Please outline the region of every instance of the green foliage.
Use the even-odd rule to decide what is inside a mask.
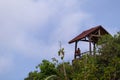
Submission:
[[[65,62],[63,61],[62,63],[58,63],[58,60],[54,58],[51,59],[57,64],[57,65],[46,60],[43,60],[41,64],[36,67],[41,71],[38,71],[30,72],[27,78],[24,79],[27,80],[46,80],[44,79],[51,80],[120,80],[120,47],[120,33],[118,33],[113,37],[109,35],[102,36],[98,44],[102,46],[99,48],[99,51],[100,55],[93,56],[89,55],[85,55],[81,57],[83,58],[77,60],[77,59],[72,62],[74,63],[70,64],[69,62]],[[64,48],[60,48],[59,52],[58,50],[58,55],[60,55],[64,53]],[[65,78],[65,74],[66,72],[66,76]]]
[[[55,75],[50,75],[52,76],[48,76],[48,77],[44,79],[47,80],[52,80],[50,79],[55,80],[57,76]]]
[[[85,55],[81,58],[83,59],[77,60],[76,59],[73,63],[73,67],[75,72],[74,76],[74,80],[81,80],[79,79],[84,80],[89,80],[87,79],[91,80],[95,79],[96,80],[97,79],[96,74],[95,74],[97,70],[97,66],[95,61],[95,57],[89,55]]]
[[[43,63],[37,66],[41,71],[41,73],[45,74],[46,75],[56,74],[56,72],[55,65],[52,63],[46,60],[44,60],[41,62]]]
[[[39,71],[30,72],[28,77],[24,79],[27,80],[43,80],[47,77],[53,75],[57,75],[58,73],[57,74],[57,70],[55,66],[55,65],[47,60],[43,60],[42,63],[35,67],[39,69]]]
[[[38,79],[42,80],[41,76],[42,76],[42,74],[40,75],[37,71],[33,71],[35,72],[30,72],[29,75],[30,76],[24,79],[25,80],[40,80]]]
[[[67,74],[66,77],[67,75],[67,80],[72,80],[72,76],[74,71],[73,72],[73,68],[72,65],[68,62],[64,62],[66,63],[60,63],[57,67],[58,72],[59,74],[58,73],[59,79],[60,80],[65,80],[64,69],[63,64],[65,66],[66,74]]]
[[[60,56],[63,61],[64,55],[64,48],[61,48],[58,52],[58,56]]]
[[[97,62],[99,67],[98,70],[99,73],[102,73],[100,74],[99,75],[101,79],[111,80],[115,80],[120,79],[120,77],[117,75],[120,75],[120,62],[119,64],[120,60],[120,33],[116,34],[114,37],[108,36],[110,35],[103,36],[99,42],[100,43],[102,44],[102,48],[100,50],[101,55],[97,58]]]

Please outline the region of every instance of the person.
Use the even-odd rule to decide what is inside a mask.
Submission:
[[[78,57],[79,55],[79,59],[81,55],[81,51],[79,47],[75,52],[75,59],[77,55]]]

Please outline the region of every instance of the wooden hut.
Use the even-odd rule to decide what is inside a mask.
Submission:
[[[94,53],[93,54],[95,55],[95,48],[96,44],[101,36],[106,34],[110,34],[100,25],[95,27],[94,27],[85,31],[84,31],[80,34],[68,42],[70,43],[68,44],[75,43],[75,49],[74,58],[75,60],[77,56],[81,57],[79,56],[81,55],[76,55],[77,48],[78,49],[77,45],[79,41],[82,41],[89,42],[89,52],[91,56],[92,54],[92,50]],[[93,44],[93,51],[92,48],[91,49],[92,46],[91,45]]]

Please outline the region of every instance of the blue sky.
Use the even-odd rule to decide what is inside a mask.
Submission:
[[[107,31],[113,35],[118,31],[120,31],[120,18],[119,13],[120,15],[119,5],[120,1],[118,0],[0,0],[0,80],[22,80],[27,76],[29,72],[35,70],[35,66],[36,66],[44,59],[48,59],[49,61],[53,57],[60,58],[57,56],[57,52],[59,48],[59,41],[61,41],[62,45],[65,49],[65,60],[70,62],[73,58],[74,46],[74,44],[69,45],[68,42],[70,40],[74,37],[82,32],[82,31],[98,25],[102,25]],[[88,50],[87,47],[87,43],[81,43],[80,41],[79,46],[81,47],[82,51],[84,51]]]

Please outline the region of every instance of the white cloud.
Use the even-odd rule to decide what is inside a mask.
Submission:
[[[62,0],[54,1],[55,0],[48,1],[40,0],[36,2],[35,2],[28,0],[25,1],[21,0],[3,0],[5,1],[0,1],[1,5],[1,12],[0,16],[2,23],[0,28],[0,32],[1,44],[3,44],[7,46],[8,47],[23,50],[21,49],[27,50],[27,47],[29,51],[30,50],[35,47],[41,47],[36,43],[39,43],[39,41],[34,39],[34,36],[37,34],[38,30],[40,34],[47,34],[46,32],[44,33],[40,33],[43,32],[42,30],[46,29],[51,26],[46,26],[47,23],[49,19],[54,18],[56,18],[53,16],[57,16],[58,20],[59,18],[57,26],[54,26],[52,30],[53,33],[49,35],[52,35],[51,38],[55,38],[59,35],[60,36],[59,39],[60,40],[66,39],[68,37],[72,34],[77,33],[77,32],[80,28],[79,25],[82,20],[88,16],[86,13],[81,12],[77,11],[78,12],[73,12],[74,10],[78,5],[78,1],[76,0],[75,1],[71,0],[70,1],[66,0],[67,1]],[[44,43],[41,45],[43,46],[45,42],[41,39],[40,43]],[[57,14],[60,13],[62,14]],[[65,35],[63,34],[66,33]],[[35,42],[36,41],[38,42]]]
[[[0,2],[0,45],[2,45],[1,48],[3,46],[10,50],[10,52],[9,53],[3,52],[5,54],[20,54],[29,58],[33,58],[35,59],[36,57],[43,58],[51,58],[57,55],[57,50],[59,49],[58,40],[63,41],[64,44],[65,42],[64,46],[67,50],[66,51],[67,57],[69,54],[69,50],[71,54],[72,52],[72,47],[67,48],[67,41],[72,38],[73,38],[73,35],[79,33],[79,31],[81,28],[80,24],[88,19],[90,19],[90,15],[80,10],[82,9],[78,8],[82,2],[83,1],[75,0],[35,0],[3,0],[1,1]],[[3,59],[4,58],[0,59],[0,68],[7,68],[7,66],[11,66],[12,65],[12,61],[5,58]],[[13,52],[14,50],[19,53],[15,53]],[[49,37],[47,37],[43,35],[47,35]],[[51,30],[46,30],[46,29],[50,29]]]

